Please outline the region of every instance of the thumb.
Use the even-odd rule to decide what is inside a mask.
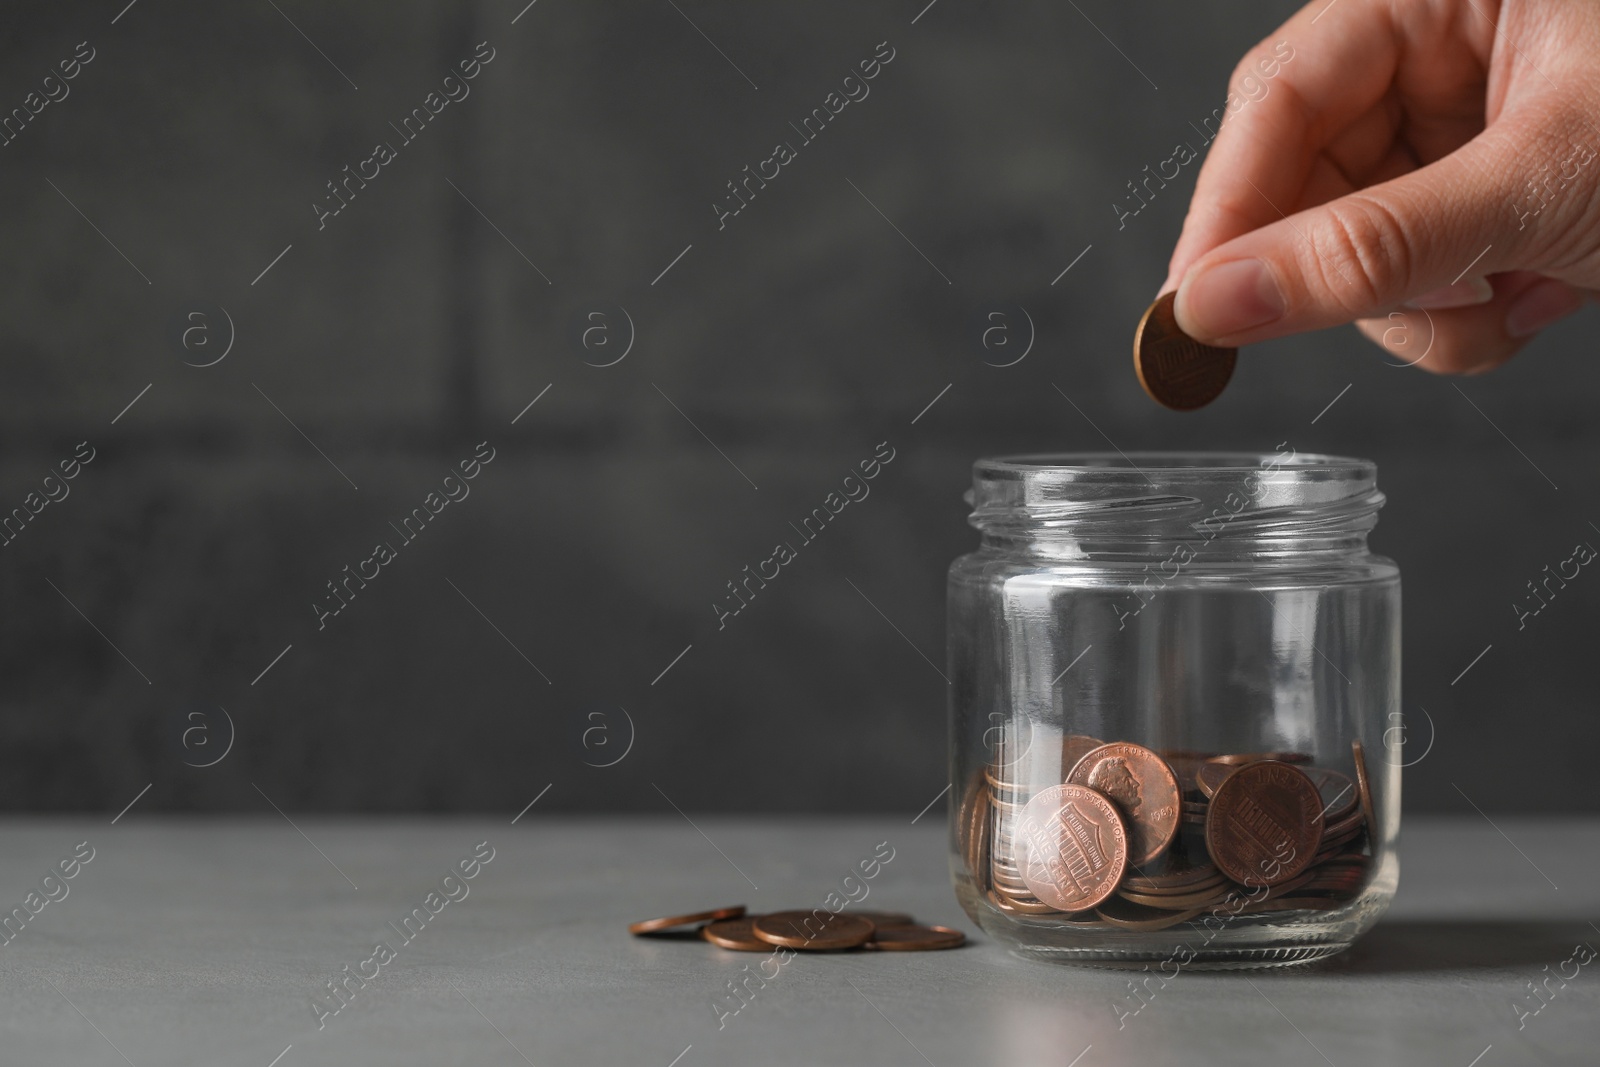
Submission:
[[[1535,225],[1530,225],[1528,185],[1541,160],[1562,161],[1567,172],[1593,158],[1595,149],[1574,147],[1575,138],[1553,135],[1548,115],[1521,127],[1540,132],[1518,135],[1510,122],[1500,122],[1450,155],[1394,180],[1377,184],[1290,216],[1222,244],[1189,267],[1178,288],[1175,311],[1180,327],[1200,341],[1230,347],[1378,316],[1412,298],[1501,270],[1540,267],[1541,248],[1553,244],[1561,209],[1577,213],[1590,197],[1572,189]],[[1580,180],[1592,186],[1596,167]]]

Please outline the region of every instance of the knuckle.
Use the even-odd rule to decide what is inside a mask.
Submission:
[[[1411,273],[1413,242],[1400,218],[1381,201],[1357,193],[1327,205],[1321,223],[1310,235],[1313,277],[1320,281],[1323,291],[1350,317],[1357,317],[1399,299]]]

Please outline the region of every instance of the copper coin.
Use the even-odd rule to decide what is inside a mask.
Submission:
[[[1172,769],[1179,782],[1180,787],[1185,794],[1191,794],[1198,790],[1196,775],[1201,765],[1215,756],[1211,753],[1185,750],[1162,749],[1159,753]]]
[[[1113,926],[1128,929],[1146,931],[1162,930],[1190,920],[1200,915],[1206,909],[1196,908],[1180,911],[1170,911],[1147,907],[1114,897],[1101,904],[1096,910],[1096,914],[1103,920]]]
[[[1128,875],[1124,881],[1124,886],[1142,891],[1160,891],[1170,889],[1179,889],[1196,884],[1209,881],[1221,873],[1209,862],[1194,866],[1169,865],[1169,869],[1159,874],[1140,873]]]
[[[1352,746],[1360,804],[1370,833],[1376,834],[1375,810],[1362,742],[1354,739]]]
[[[740,918],[745,914],[745,907],[740,905],[715,909],[699,913],[645,920],[630,924],[629,931],[635,935],[642,935],[665,932],[679,928],[716,921]]]
[[[1065,784],[1044,789],[1030,801],[1019,825],[1019,864],[1024,882],[1039,901],[1063,911],[1082,911],[1094,907],[1113,893],[1128,867],[1128,834],[1119,813],[1108,798],[1085,786]]]
[[[801,950],[836,950],[853,948],[863,944],[873,935],[874,927],[871,921],[856,915],[829,912],[825,908],[812,911],[785,911],[755,918],[752,929],[755,935],[770,944]]]
[[[990,793],[981,772],[976,772],[968,786],[959,808],[955,829],[961,839],[962,853],[969,873],[980,891],[986,887],[989,845]]]
[[[904,924],[878,929],[866,944],[865,948],[889,951],[922,951],[955,948],[965,943],[965,933],[948,927],[916,924]]]
[[[735,951],[771,952],[774,946],[754,936],[753,926],[756,916],[746,916],[738,918],[716,921],[700,928],[700,936],[705,940],[722,948]]]
[[[1087,753],[1102,746],[1104,742],[1099,739],[1085,735],[1069,734],[1062,738],[1062,753],[1061,772],[1064,780],[1079,760]]]
[[[1224,780],[1213,795],[1206,824],[1206,844],[1213,863],[1229,877],[1247,886],[1280,885],[1299,875],[1313,860],[1323,834],[1322,801],[1317,788],[1303,772],[1292,765],[1274,761],[1262,761],[1237,769]]]
[[[901,912],[882,911],[859,909],[846,909],[842,914],[864,918],[873,923],[875,928],[880,931],[889,927],[916,925],[916,920],[911,915]]]
[[[1222,754],[1211,757],[1209,761],[1238,767],[1254,762],[1269,760],[1298,764],[1310,763],[1312,758],[1309,754],[1297,752],[1260,752],[1258,753],[1234,753]]]
[[[1181,894],[1146,894],[1124,889],[1119,890],[1118,895],[1121,899],[1143,906],[1172,911],[1180,911],[1211,906],[1223,901],[1232,890],[1229,883],[1219,878],[1215,883]]]
[[[1118,742],[1100,746],[1085,754],[1072,769],[1067,779],[1068,784],[1087,786],[1113,801],[1129,829],[1129,863],[1142,866],[1157,858],[1169,847],[1176,836],[1181,814],[1181,794],[1176,777],[1169,766],[1153,751],[1132,743]]]
[[[996,889],[991,889],[986,896],[991,905],[1004,914],[1040,915],[1045,914],[1059,914],[1060,910],[1034,900],[1026,900],[1020,901],[1007,896]]]
[[[1150,397],[1168,408],[1181,411],[1195,410],[1209,403],[1222,393],[1234,371],[1237,350],[1204,345],[1183,332],[1176,322],[1174,311],[1176,291],[1161,295],[1146,311],[1137,326],[1134,342],[1134,362],[1139,382]]]
[[[1208,797],[1212,797],[1222,782],[1238,768],[1232,765],[1214,761],[1209,761],[1200,766],[1196,774],[1196,783],[1201,793]]]
[[[1324,803],[1324,821],[1330,828],[1353,812],[1358,801],[1356,784],[1346,775],[1336,770],[1322,767],[1303,767],[1302,769],[1318,788]]]

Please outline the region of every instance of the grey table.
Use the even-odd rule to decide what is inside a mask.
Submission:
[[[452,820],[171,821],[134,812],[118,821],[39,819],[1,824],[0,908],[39,908],[0,948],[0,1064],[295,1067],[374,1064],[699,1066],[709,1064],[1079,1064],[1433,1064],[1455,1067],[1600,1062],[1600,964],[1591,963],[1538,1002],[1527,985],[1557,972],[1581,942],[1600,947],[1600,821],[1409,821],[1404,833],[1401,894],[1385,921],[1349,955],[1311,969],[1227,974],[1183,973],[1119,1028],[1129,974],[1021,961],[979,935],[962,951],[797,957],[731,1017],[712,1006],[759,956],[723,952],[695,942],[629,938],[626,921],[679,909],[743,901],[753,909],[818,906],[881,841],[894,851],[863,903],[971,929],[948,890],[938,809],[921,819],[683,820],[541,818]],[[347,967],[378,974],[323,1023],[312,1004]],[[40,906],[42,877],[85,840],[95,853],[69,880],[44,883],[59,900]],[[469,880],[441,881],[484,840],[494,857]],[[392,960],[365,964],[380,938],[397,949]],[[401,933],[393,926],[419,906],[428,920]]]

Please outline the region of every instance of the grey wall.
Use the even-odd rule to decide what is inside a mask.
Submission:
[[[1234,58],[1293,9],[1263,2],[1184,5],[937,2],[848,3],[580,2],[499,0],[471,5],[141,3],[9,5],[1,18],[0,109],[16,106],[84,39],[96,58],[1,151],[0,509],[16,506],[85,439],[96,457],[0,554],[0,800],[8,809],[117,811],[145,787],[148,810],[347,811],[519,809],[546,786],[551,809],[768,810],[920,809],[943,786],[944,683],[922,654],[942,661],[944,568],[976,542],[960,499],[976,455],[1019,450],[1294,447],[1372,456],[1391,499],[1373,543],[1405,568],[1406,710],[1437,735],[1405,784],[1408,808],[1467,811],[1459,787],[1487,810],[1594,809],[1593,650],[1600,581],[1585,574],[1519,633],[1511,605],[1527,582],[1597,532],[1595,314],[1561,325],[1505,370],[1457,382],[1391,366],[1349,328],[1248,349],[1229,393],[1193,416],[1162,412],[1140,393],[1127,357],[1133,324],[1162,279],[1196,166],[1119,231],[1110,204],[1220,103]],[[883,440],[897,458],[781,578],[720,632],[710,603]],[[496,51],[469,88],[319,232],[314,204],[346,163],[353,167],[482,40]],[[886,39],[894,60],[746,209],[719,230],[713,202]],[[485,438],[495,460],[321,631],[312,604]],[[1015,367],[979,342],[986,313],[1031,314],[1037,343]],[[580,344],[586,314],[606,312],[612,347]]]

